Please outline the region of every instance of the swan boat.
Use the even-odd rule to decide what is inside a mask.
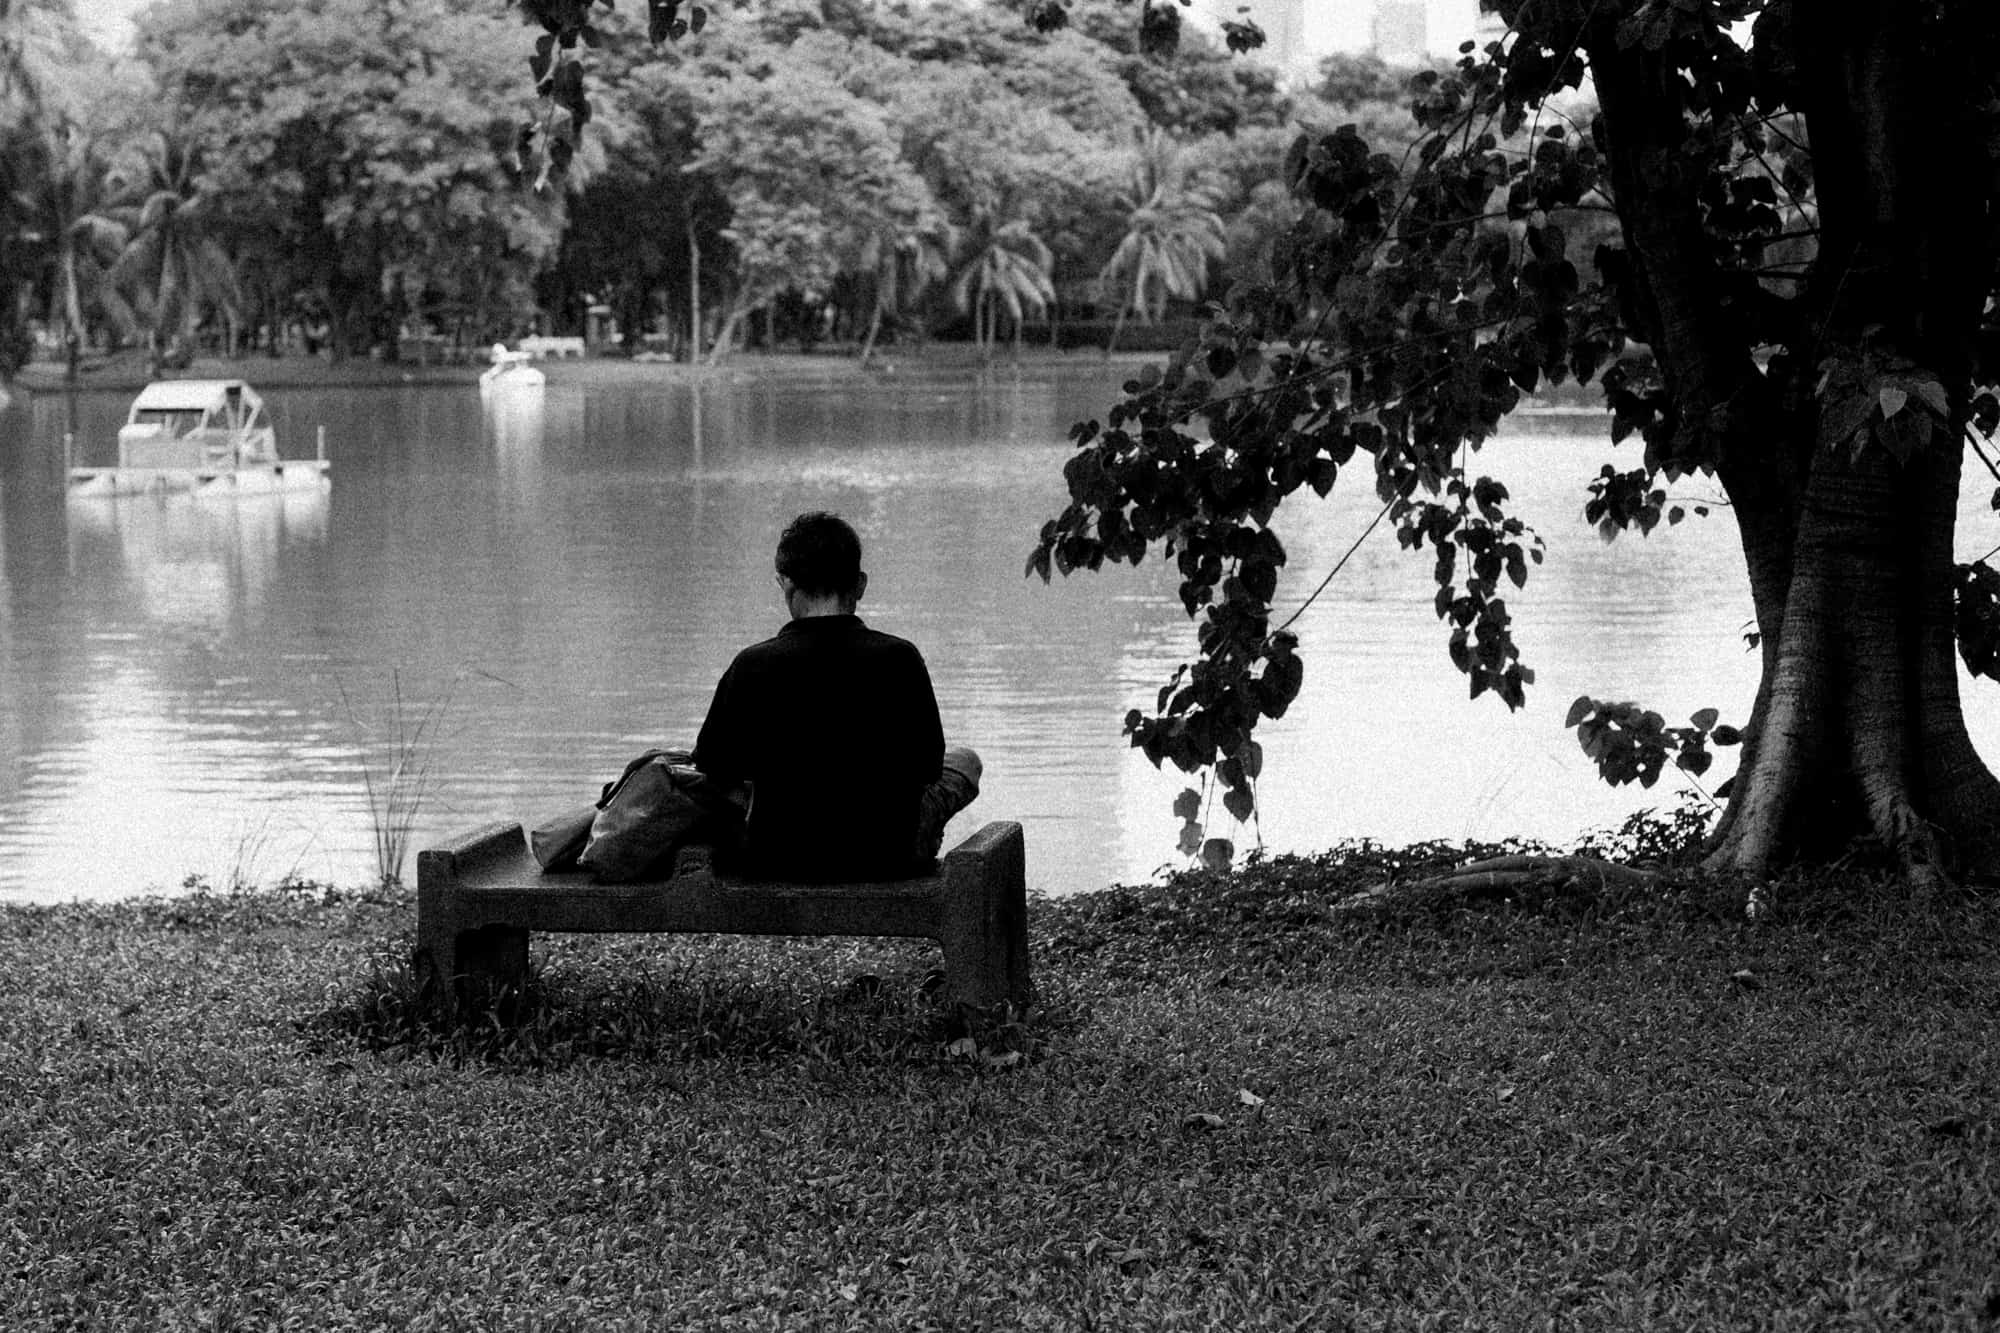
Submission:
[[[116,467],[69,467],[67,488],[71,496],[113,496],[150,493],[251,494],[323,488],[330,481],[322,442],[314,459],[286,459],[278,455],[275,434],[261,397],[243,380],[186,380],[153,381],[138,394],[117,437],[118,459]]]
[[[496,344],[491,351],[491,366],[481,374],[479,382],[482,395],[501,389],[542,387],[546,380],[545,373],[531,364],[532,354],[524,350],[511,352],[502,344]]]

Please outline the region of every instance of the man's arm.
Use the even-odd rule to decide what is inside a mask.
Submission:
[[[744,722],[736,697],[736,666],[732,663],[719,680],[707,714],[697,736],[692,762],[701,771],[722,782],[733,783],[746,778],[748,764]]]
[[[913,675],[909,688],[911,711],[909,760],[913,778],[926,784],[936,779],[942,771],[942,755],[945,744],[940,714],[931,678],[921,652],[912,646],[910,652]]]

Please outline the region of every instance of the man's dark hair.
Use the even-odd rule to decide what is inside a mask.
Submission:
[[[775,571],[809,595],[856,596],[860,585],[862,549],[860,539],[851,526],[836,515],[822,510],[799,515],[786,527],[778,542]]]

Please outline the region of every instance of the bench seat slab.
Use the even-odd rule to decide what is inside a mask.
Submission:
[[[760,882],[701,872],[649,883],[600,885],[585,872],[545,874],[534,860],[519,823],[492,824],[419,854],[417,969],[435,985],[449,980],[456,995],[470,982],[486,989],[520,984],[526,973],[528,936],[533,931],[757,934],[795,936],[860,935],[935,938],[943,947],[947,983],[956,998],[981,1005],[1009,999],[1024,1003],[1031,992],[1026,935],[1024,843],[1019,823],[996,822],[979,829],[942,858],[935,874],[899,881],[835,884]]]

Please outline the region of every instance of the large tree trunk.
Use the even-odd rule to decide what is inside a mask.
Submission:
[[[1638,319],[1657,356],[1678,417],[1670,458],[1713,461],[1738,521],[1762,643],[1763,671],[1729,805],[1709,856],[1710,867],[1762,875],[1791,860],[1839,851],[1855,828],[1869,829],[1917,887],[1953,875],[2000,874],[2000,784],[1972,749],[1961,714],[1955,656],[1953,539],[1971,356],[1991,264],[1985,224],[1989,183],[1979,125],[1959,106],[1976,76],[1965,51],[1888,0],[1849,6],[1796,5],[1792,17],[1800,103],[1810,126],[1822,229],[1818,257],[1801,296],[1790,354],[1760,371],[1722,330],[1732,313],[1702,237],[1695,171],[1675,166],[1688,132],[1665,82],[1676,74],[1655,52],[1618,48],[1608,25],[1590,43],[1611,144],[1617,203],[1635,268]],[[1926,418],[1929,442],[1901,462],[1884,443],[1899,428],[1877,408],[1858,445],[1821,440],[1821,409],[1832,418],[1842,377],[1874,396],[1888,364],[1901,384],[1931,380],[1948,392],[1948,413]],[[1912,394],[1901,426],[1932,410]]]

